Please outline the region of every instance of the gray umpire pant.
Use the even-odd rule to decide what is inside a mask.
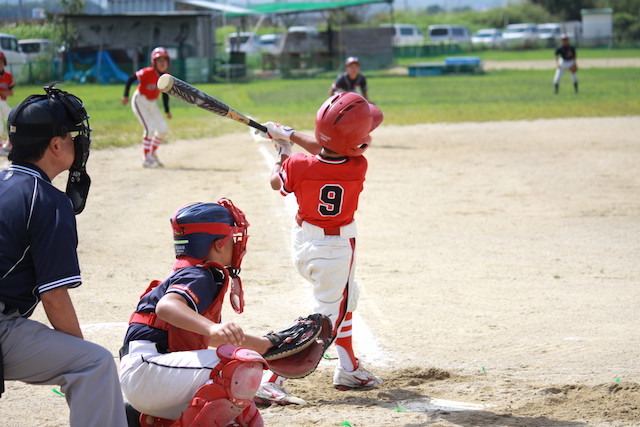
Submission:
[[[24,318],[0,313],[0,347],[3,351],[5,380],[18,380],[29,384],[48,385],[59,385],[66,398],[70,411],[70,426],[75,427],[126,427],[127,423],[117,370],[112,354],[106,349],[96,344],[52,329],[38,322]]]

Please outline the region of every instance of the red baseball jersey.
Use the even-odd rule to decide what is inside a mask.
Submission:
[[[161,92],[157,86],[157,82],[160,76],[160,74],[152,67],[146,67],[141,69],[136,72],[136,77],[139,83],[137,90],[143,95],[150,100],[154,100],[158,98]]]
[[[357,209],[359,196],[362,191],[368,164],[366,159],[362,156],[350,157],[330,158],[319,155],[314,156],[301,153],[295,153],[283,162],[279,176],[281,181],[281,194],[286,195],[291,193],[295,194],[299,208],[298,215],[302,220],[323,228],[331,228],[343,226],[352,222]]]
[[[8,71],[4,70],[0,75],[0,97],[3,101],[7,99],[7,97],[4,93],[4,91],[11,89],[14,87],[14,82],[11,73]]]

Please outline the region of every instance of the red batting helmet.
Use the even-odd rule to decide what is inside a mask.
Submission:
[[[382,112],[373,104],[368,103],[366,99],[354,92],[347,92],[335,95],[326,100],[317,112],[315,131],[316,140],[325,148],[336,153],[348,156],[361,156],[371,143],[370,132],[374,130],[383,120]]]
[[[151,62],[154,67],[155,63],[158,58],[166,58],[169,63],[170,63],[170,57],[169,53],[167,49],[163,47],[157,47],[152,51],[151,56]]]
[[[1,50],[0,53],[0,61],[2,61],[5,67],[7,64],[7,60],[5,55]]]

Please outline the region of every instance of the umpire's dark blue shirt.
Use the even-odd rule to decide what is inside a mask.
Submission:
[[[40,294],[62,286],[76,287],[81,284],[80,271],[76,249],[78,241],[75,215],[69,198],[62,192],[53,186],[45,173],[35,165],[23,163],[14,163],[9,169],[0,172],[0,301],[5,304],[5,312],[16,308],[24,318],[30,316],[40,300]]]

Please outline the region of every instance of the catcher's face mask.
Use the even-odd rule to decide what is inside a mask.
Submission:
[[[235,225],[230,228],[231,233],[225,239],[233,238],[234,245],[231,266],[229,266],[229,272],[232,277],[237,277],[240,272],[242,260],[246,252],[246,248],[248,239],[247,229],[249,224],[243,212],[238,208],[227,198],[220,198],[217,203],[229,210]]]

